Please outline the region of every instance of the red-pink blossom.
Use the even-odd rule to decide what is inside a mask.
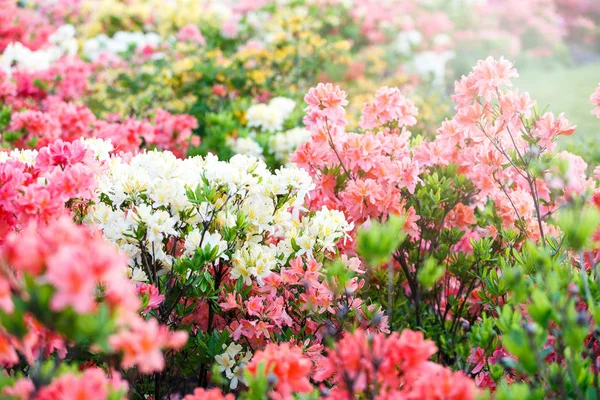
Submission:
[[[235,395],[231,394],[224,395],[219,388],[207,389],[200,388],[196,388],[193,393],[185,396],[182,400],[235,400]]]
[[[108,378],[100,368],[91,368],[85,370],[80,376],[72,373],[65,373],[40,390],[36,397],[39,400],[68,399],[77,399],[104,400],[108,397],[110,393],[121,393],[124,399],[128,389],[128,383],[121,379],[116,372],[112,372],[113,378]]]
[[[196,25],[191,24],[187,24],[179,30],[176,36],[177,40],[183,42],[189,42],[195,44],[202,45],[206,45],[206,40]]]
[[[176,350],[182,347],[187,340],[187,332],[183,331],[170,331],[165,325],[159,325],[155,319],[151,319],[146,321],[139,319],[134,319],[130,324],[130,329],[124,330],[110,337],[109,340],[110,344],[114,349],[123,353],[123,359],[122,363],[123,367],[128,368],[135,366],[143,373],[149,373],[160,371],[164,368],[164,360],[162,352],[163,349],[172,349]]]
[[[600,86],[598,86],[593,93],[590,98],[590,102],[596,106],[596,108],[591,112],[598,118],[600,118]]]
[[[266,372],[274,374],[277,379],[272,397],[276,399],[280,399],[289,400],[293,399],[292,393],[307,393],[312,391],[312,385],[310,384],[309,377],[312,367],[310,360],[303,355],[302,351],[299,347],[285,343],[280,344],[269,344],[262,350],[257,351],[246,369],[252,374],[256,374],[260,364],[264,364]]]

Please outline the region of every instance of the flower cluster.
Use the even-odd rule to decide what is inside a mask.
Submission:
[[[278,97],[272,99],[266,104],[259,104],[251,106],[246,113],[247,125],[252,128],[260,129],[269,132],[281,131],[283,127],[283,124],[295,107],[295,101],[286,98]]]
[[[143,258],[150,255],[153,261],[159,261],[164,268],[170,268],[179,254],[193,255],[197,248],[217,248],[215,259],[231,257],[234,266],[231,272],[235,278],[242,276],[248,284],[252,278],[263,279],[278,264],[278,260],[305,253],[312,255],[314,251],[334,251],[334,246],[351,228],[342,216],[328,210],[316,213],[314,217],[300,219],[299,209],[306,193],[312,189],[312,184],[307,174],[301,170],[292,168],[279,170],[274,174],[270,173],[263,162],[246,156],[235,156],[229,163],[218,161],[215,157],[178,159],[170,152],[149,152],[135,156],[129,160],[118,158],[111,159],[108,173],[99,177],[97,194],[102,201],[90,209],[89,219],[101,226],[107,239],[129,255],[134,268],[141,269],[144,263]],[[246,234],[238,233],[233,244],[224,239],[241,219],[248,226]],[[257,238],[268,236],[272,244],[265,245]],[[196,194],[215,192],[208,198],[195,198]],[[212,222],[216,223],[213,231],[206,232],[206,227]]]
[[[206,335],[223,345],[211,355],[233,390],[244,380],[242,365],[249,360],[253,349],[259,349],[280,335],[291,335],[307,347],[318,346],[329,330],[341,330],[350,313],[368,329],[387,331],[386,320],[376,308],[354,297],[363,283],[355,275],[363,273],[358,259],[344,257],[341,267],[348,277],[343,280],[330,278],[323,264],[338,252],[338,242],[345,242],[352,227],[341,212],[324,208],[309,214],[303,207],[305,197],[314,186],[307,173],[295,167],[283,168],[272,174],[259,159],[237,155],[228,162],[220,161],[213,156],[178,159],[170,152],[146,152],[129,158],[113,157],[108,162],[110,170],[98,177],[97,204],[88,207],[86,221],[102,228],[105,239],[128,255],[130,276],[147,298],[146,314],[176,326],[182,325],[191,327],[196,343]],[[364,313],[380,315],[378,323],[371,324]],[[127,346],[117,342],[125,351],[124,363],[128,366]],[[166,368],[177,368],[175,361]]]
[[[407,128],[415,123],[417,109],[397,89],[383,88],[376,93],[375,100],[364,104],[360,133],[346,132],[346,93],[333,84],[321,84],[310,90],[305,99],[307,103],[305,123],[312,135],[311,140],[299,147],[291,159],[310,172],[316,183],[309,205],[315,209],[324,206],[341,210],[358,226],[366,226],[398,214],[409,239],[404,239],[395,228],[358,236],[359,242],[372,235],[365,250],[360,243],[357,249],[366,260],[389,259],[389,271],[382,271],[377,264],[368,273],[371,286],[362,290],[380,292],[387,281],[388,304],[398,304],[398,291],[403,291],[412,304],[409,313],[415,313],[410,325],[400,318],[395,328],[433,323],[446,333],[435,339],[444,357],[458,357],[457,348],[445,345],[445,337],[469,326],[494,308],[503,305],[506,300],[486,293],[489,287],[480,276],[498,276],[498,268],[485,254],[498,246],[512,245],[519,249],[528,241],[543,243],[562,234],[550,216],[582,196],[588,196],[597,184],[586,175],[587,165],[581,157],[565,152],[556,152],[556,139],[562,135],[571,135],[576,130],[563,115],[539,114],[528,94],[506,89],[517,74],[511,63],[503,59],[489,58],[481,61],[455,85],[456,115],[443,123],[434,139],[412,139]],[[505,263],[517,262],[507,255]],[[496,372],[494,383],[501,378]]]
[[[437,351],[434,343],[424,339],[422,333],[405,330],[399,334],[395,332],[387,337],[381,334],[370,335],[360,329],[344,336],[321,362],[314,377],[318,382],[333,376],[338,384],[323,397],[329,399],[343,399],[355,393],[377,393],[379,398],[434,399],[475,399],[477,391],[472,381],[461,372],[454,372],[427,360]]]
[[[64,56],[72,56],[76,54],[78,49],[77,43],[74,37],[75,33],[74,27],[70,25],[65,25],[58,28],[57,31],[48,37],[49,47],[32,51],[20,42],[10,43],[4,50],[0,58],[1,67],[9,76],[16,69],[28,71],[38,71],[50,68],[50,66]]]
[[[47,43],[48,37],[56,30],[44,16],[29,9],[20,8],[17,2],[4,2],[0,14],[0,51],[4,51],[11,43],[22,43],[28,48],[35,51]]]
[[[12,111],[6,125],[3,140],[10,147],[25,148],[29,147],[38,148],[48,145],[59,139],[70,142],[83,138],[98,138],[110,141],[117,152],[136,152],[144,146],[169,150],[181,157],[185,156],[190,143],[198,144],[198,138],[193,139],[192,132],[197,126],[197,121],[192,116],[172,114],[162,109],[157,109],[152,119],[140,119],[127,118],[120,121],[114,118],[110,121],[98,119],[86,106],[71,102],[64,101],[57,97],[47,97],[39,104],[24,108],[20,107],[22,97],[18,95],[14,97],[8,95],[5,102],[11,105]]]
[[[0,219],[2,227],[0,231],[0,243],[10,231],[21,229],[30,222],[49,222],[69,212],[65,206],[69,202],[75,208],[85,205],[93,196],[96,183],[94,177],[102,168],[93,151],[80,141],[70,143],[59,140],[39,150],[16,150],[0,153],[0,175],[2,182],[0,186]]]
[[[232,150],[237,154],[241,154],[250,156],[262,159],[264,150],[258,142],[253,137],[249,136],[248,137],[228,138],[228,143]]]
[[[309,171],[314,175],[317,182],[317,191],[313,193],[312,204],[316,207],[324,206],[339,208],[355,222],[362,222],[371,217],[384,217],[391,213],[403,213],[399,189],[405,188],[412,193],[419,180],[420,164],[412,162],[408,141],[410,133],[403,129],[407,122],[413,123],[416,110],[410,100],[404,98],[397,89],[384,88],[378,92],[377,99],[374,103],[366,104],[361,125],[376,128],[373,124],[382,118],[381,124],[395,123],[381,130],[374,129],[362,134],[344,132],[345,114],[343,106],[347,104],[345,91],[333,86],[320,84],[306,95],[308,105],[305,123],[312,133],[311,140],[299,146],[291,160]],[[341,189],[335,174],[340,174],[343,184]],[[414,216],[414,211],[408,210],[405,214]],[[413,221],[409,220],[407,226]],[[393,110],[390,114],[390,106]]]
[[[159,326],[155,320],[144,321],[138,313],[141,304],[132,282],[126,275],[126,258],[107,243],[97,232],[74,224],[67,215],[47,223],[31,223],[20,232],[15,232],[8,235],[1,249],[2,277],[2,318],[6,323],[1,333],[3,342],[3,366],[19,368],[17,352],[21,353],[28,364],[32,365],[41,354],[48,356],[56,351],[61,358],[65,357],[67,349],[73,345],[85,345],[95,352],[124,353],[123,368],[137,366],[140,371],[148,373],[161,370],[163,366],[162,349],[182,347],[187,338],[186,332],[171,332],[164,326]],[[84,321],[84,325],[72,326],[77,315]],[[46,390],[53,391],[51,384]]]
[[[236,389],[240,380],[244,383],[246,383],[245,379],[242,374],[243,368],[250,360],[253,355],[249,352],[242,353],[243,348],[240,344],[232,343],[224,349],[226,351],[219,355],[215,356],[215,362],[217,363],[219,372],[224,372],[227,379],[230,379],[230,388]]]
[[[297,147],[306,142],[310,139],[310,132],[304,128],[298,127],[270,136],[269,141],[269,152],[272,153],[275,158],[279,163],[284,165],[289,162],[289,157]]]
[[[93,61],[104,55],[119,55],[127,52],[132,49],[135,50],[147,48],[155,48],[160,45],[161,39],[156,33],[148,33],[136,32],[120,31],[115,33],[112,37],[102,34],[96,36],[85,41],[82,50],[84,56]]]
[[[49,400],[59,398],[75,398],[79,397],[105,399],[110,398],[121,399],[125,399],[128,388],[127,382],[123,381],[120,376],[116,374],[112,377],[107,377],[101,368],[89,368],[80,373],[66,373],[55,379],[36,393],[34,383],[27,379],[23,379],[16,382],[14,386],[6,388],[3,393],[5,395],[22,399],[31,398],[35,394],[35,399],[44,400]]]
[[[596,117],[600,118],[600,85],[594,92],[590,98],[590,102],[596,106],[596,107],[592,112],[592,114],[596,115]]]
[[[256,353],[247,368],[250,374],[256,374],[259,367],[264,368],[266,372],[272,374],[276,377],[276,381],[274,390],[278,396],[272,398],[293,399],[292,393],[305,393],[313,391],[309,378],[312,367],[311,361],[303,355],[302,350],[298,347],[285,343],[278,346],[273,344],[267,345],[265,349]]]

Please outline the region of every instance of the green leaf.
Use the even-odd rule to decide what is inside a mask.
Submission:
[[[374,220],[368,229],[361,227],[358,232],[357,239],[357,252],[367,263],[370,267],[377,267],[384,264],[389,261],[394,251],[396,251],[407,235],[403,230],[404,222],[404,218],[397,216],[390,216],[386,222],[382,223]]]

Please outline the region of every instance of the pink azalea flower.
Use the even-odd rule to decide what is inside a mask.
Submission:
[[[309,375],[312,368],[312,364],[309,359],[304,356],[300,348],[287,343],[279,344],[268,344],[264,350],[257,351],[246,369],[252,374],[256,374],[259,365],[264,362],[267,372],[275,375],[277,378],[274,391],[274,398],[289,400],[293,399],[293,393],[307,393],[313,390],[309,380]]]
[[[207,389],[200,388],[196,388],[193,393],[185,396],[182,400],[235,400],[235,395],[231,394],[224,395],[219,388]]]
[[[187,332],[183,331],[170,331],[165,325],[159,325],[155,319],[151,319],[147,321],[136,319],[131,322],[131,328],[118,333],[109,338],[110,345],[117,351],[122,351],[124,356],[122,363],[123,367],[129,368],[135,365],[141,373],[150,373],[162,370],[164,367],[164,359],[162,353],[162,349],[173,349],[177,350],[183,346],[187,340]]]
[[[599,85],[591,96],[589,101],[597,107],[591,112],[598,118],[600,118],[600,85]]]
[[[473,365],[473,369],[471,371],[472,374],[477,374],[485,367],[486,363],[485,351],[482,348],[472,349],[470,356],[466,360]]]
[[[176,36],[177,40],[184,42],[188,42],[200,45],[206,45],[206,40],[196,25],[192,24],[187,24],[179,30]]]

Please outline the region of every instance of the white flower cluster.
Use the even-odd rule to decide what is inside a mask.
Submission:
[[[413,52],[414,48],[420,44],[422,40],[422,35],[419,31],[415,30],[408,31],[403,31],[399,32],[394,42],[395,49],[402,55],[409,55]]]
[[[83,54],[89,59],[93,61],[97,59],[102,53],[107,53],[116,55],[127,52],[130,49],[139,49],[146,46],[157,47],[162,43],[161,37],[157,34],[152,32],[148,33],[139,32],[117,31],[112,38],[104,34],[98,35],[86,41],[83,46]]]
[[[295,101],[284,97],[276,97],[271,99],[269,103],[269,107],[273,108],[283,115],[284,120],[286,120],[295,108]]]
[[[114,150],[114,146],[112,144],[110,140],[106,140],[97,138],[81,138],[79,139],[85,147],[93,151],[96,159],[100,161],[107,161],[110,157],[110,153]]]
[[[269,152],[272,153],[277,161],[284,165],[288,163],[289,155],[300,145],[306,142],[310,139],[311,135],[309,131],[301,126],[290,130],[272,135],[269,139]]]
[[[243,372],[243,366],[249,363],[252,357],[252,352],[242,352],[243,348],[242,346],[236,343],[232,342],[226,348],[223,344],[224,353],[214,357],[218,367],[219,372],[224,372],[226,376],[230,381],[230,389],[235,390],[240,382],[246,384]]]
[[[20,69],[32,72],[47,69],[63,56],[71,56],[76,54],[78,50],[78,45],[75,36],[75,28],[71,25],[63,25],[56,30],[48,39],[48,46],[38,50],[34,51],[26,47],[21,42],[14,42],[9,44],[0,57],[0,68],[10,76],[15,69]]]
[[[9,160],[16,160],[26,164],[26,165],[31,166],[35,165],[36,159],[38,154],[38,150],[24,149],[14,149],[9,152],[7,151],[0,151],[0,163],[3,163]]]
[[[53,34],[49,36],[48,40],[53,46],[58,51],[63,55],[74,55],[77,53],[79,46],[76,37],[76,31],[73,25],[67,24],[59,27]]]
[[[263,149],[253,138],[249,137],[240,137],[236,138],[228,138],[228,144],[231,148],[236,154],[242,154],[262,159],[263,157]]]
[[[217,2],[212,2],[208,5],[207,14],[207,18],[213,21],[217,26],[221,27],[224,23],[228,21],[234,16],[234,12],[232,8],[235,4],[229,4],[225,1],[221,1]]]
[[[440,87],[444,85],[446,73],[446,66],[449,61],[454,58],[454,52],[450,51],[445,51],[441,53],[430,51],[426,51],[424,52],[416,53],[411,64],[409,65],[409,69],[415,72],[422,77],[432,79],[433,85]]]
[[[260,283],[272,271],[291,257],[303,254],[316,257],[324,252],[335,251],[335,243],[348,235],[352,227],[340,212],[324,209],[310,216],[303,207],[305,197],[315,186],[306,171],[296,168],[282,168],[271,174],[262,160],[238,154],[228,162],[220,161],[214,156],[179,159],[169,152],[148,152],[139,154],[128,160],[116,157],[108,160],[108,172],[98,177],[98,195],[100,202],[89,209],[88,221],[99,225],[108,241],[114,244],[130,258],[131,274],[134,278],[144,280],[147,276],[149,260],[165,272],[170,269],[177,256],[194,256],[197,250],[213,254],[211,262],[229,264],[231,277],[235,279],[242,277],[247,285],[254,280]],[[236,234],[232,240],[231,231]]]
[[[260,129],[267,132],[277,132],[282,130],[284,122],[287,120],[294,109],[295,105],[294,101],[290,99],[282,97],[275,97],[267,104],[257,104],[252,106],[248,109],[246,114],[247,124],[250,127]]]

